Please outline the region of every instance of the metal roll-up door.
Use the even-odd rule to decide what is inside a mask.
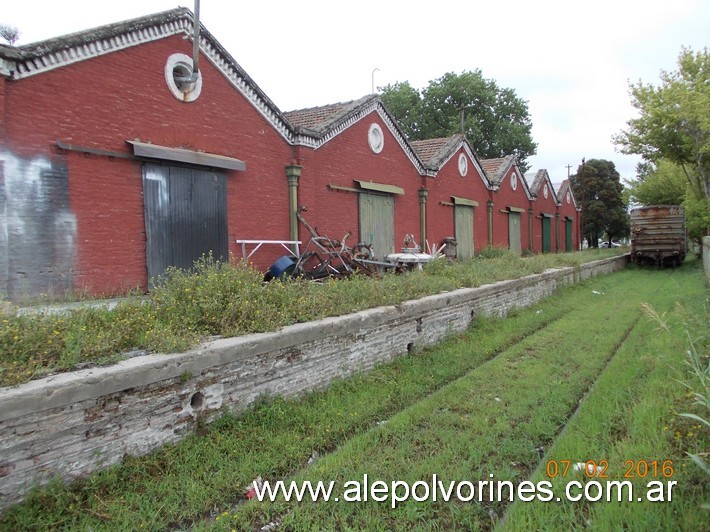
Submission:
[[[202,256],[211,253],[215,259],[224,260],[228,258],[227,209],[226,194],[226,175],[221,172],[183,167],[146,164],[143,171],[144,202],[147,246],[146,254],[149,278],[153,279],[162,274],[168,267],[189,268]]]

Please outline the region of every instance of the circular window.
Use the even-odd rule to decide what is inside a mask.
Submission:
[[[458,161],[458,166],[459,172],[462,177],[466,175],[467,173],[468,168],[468,164],[466,156],[464,154],[460,154]]]
[[[548,186],[546,183],[543,188],[543,195],[545,199],[547,199],[549,194],[548,187]]]
[[[175,98],[184,102],[191,102],[197,99],[201,93],[202,85],[202,74],[198,71],[196,79],[192,79],[193,73],[193,61],[191,57],[181,53],[177,53],[169,56],[165,66],[165,79],[169,89]]]
[[[374,153],[379,153],[382,151],[384,144],[384,136],[382,130],[378,124],[374,123],[370,127],[368,133],[368,142],[371,149]]]
[[[566,196],[566,200],[567,204],[570,204],[571,202],[571,195],[569,191],[568,191]]]
[[[510,180],[511,186],[512,189],[515,190],[517,189],[517,175],[516,173],[512,173],[511,176]]]

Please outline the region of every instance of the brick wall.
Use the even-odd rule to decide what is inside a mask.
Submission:
[[[403,195],[394,195],[395,237],[395,250],[400,251],[406,234],[419,235],[419,202],[418,191],[421,187],[422,178],[417,169],[377,113],[373,111],[316,150],[300,149],[303,169],[299,184],[299,204],[308,207],[309,211],[305,215],[310,224],[318,227],[320,233],[340,240],[347,230],[353,235],[347,244],[353,244],[359,240],[359,206],[357,193],[331,190],[329,184],[343,187],[358,188],[355,179],[398,186],[405,190]],[[368,144],[368,129],[373,122],[379,124],[384,134],[384,146],[380,153],[373,153]],[[300,239],[307,240],[309,236],[301,226]]]
[[[288,188],[284,168],[291,161],[291,147],[259,112],[205,56],[200,62],[203,84],[201,97],[190,103],[179,102],[170,92],[164,78],[164,69],[167,58],[174,53],[192,54],[191,43],[180,34],[16,80],[2,80],[0,107],[7,157],[27,161],[52,159],[60,155],[67,159],[71,214],[76,218],[75,255],[73,266],[64,274],[72,277],[74,290],[98,294],[114,293],[133,287],[146,288],[145,231],[143,220],[142,161],[61,151],[54,145],[57,140],[81,147],[130,154],[128,139],[234,157],[246,162],[248,170],[227,172],[228,231],[231,251],[238,252],[234,239],[289,239]],[[259,266],[268,267],[278,255],[267,250],[257,256]]]
[[[430,244],[440,244],[443,239],[449,236],[455,236],[454,207],[450,205],[441,205],[442,202],[452,204],[452,195],[477,201],[479,205],[474,208],[474,250],[477,254],[488,245],[488,235],[487,204],[489,193],[488,189],[475,167],[472,161],[468,161],[468,170],[466,176],[461,176],[458,169],[458,163],[459,155],[466,152],[462,148],[448,160],[434,178],[428,178],[426,183],[429,190],[427,201],[427,238]]]
[[[524,178],[518,174],[517,187],[514,191],[511,185],[511,176],[515,169],[511,168],[501,182],[498,191],[492,194],[493,206],[493,246],[509,247],[508,228],[508,215],[503,212],[507,207],[513,207],[525,210],[520,213],[520,224],[521,246],[522,250],[529,248],[528,211],[532,203],[527,196],[522,181]]]
[[[0,391],[0,509],[20,500],[33,485],[46,483],[56,475],[67,481],[119,462],[126,455],[142,455],[164,444],[177,441],[196,428],[198,419],[210,421],[224,411],[241,412],[262,394],[293,396],[328,385],[331,380],[363,371],[406,353],[414,347],[434,344],[450,333],[464,330],[476,314],[504,316],[513,308],[524,307],[553,294],[559,287],[624,268],[627,256],[587,264],[578,269],[564,268],[509,281],[435,295],[397,305],[286,327],[278,332],[218,340],[181,354],[136,357],[112,366],[61,374]]]

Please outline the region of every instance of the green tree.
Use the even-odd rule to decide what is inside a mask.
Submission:
[[[448,73],[436,80],[430,81],[428,86],[422,90],[415,89],[407,82],[380,87],[384,103],[397,119],[404,132],[410,140],[422,140],[449,136],[463,131],[479,156],[483,158],[492,158],[515,154],[524,172],[528,169],[526,158],[536,153],[537,145],[533,142],[531,134],[532,125],[526,101],[520,99],[512,89],[500,88],[495,81],[484,78],[480,70],[464,72],[460,74]]]
[[[684,206],[688,237],[698,243],[698,251],[702,250],[701,238],[706,235],[710,222],[710,206],[704,197],[698,195],[693,192],[681,167],[665,160],[661,160],[656,164],[642,161],[637,168],[637,179],[626,183],[631,187],[624,190],[631,202],[647,205],[667,204]]]
[[[412,140],[416,140],[420,139],[419,133],[421,129],[420,116],[421,104],[422,102],[420,93],[406,81],[404,82],[398,82],[393,85],[388,85],[379,89],[383,92],[381,96],[387,108],[397,119],[404,133]]]
[[[685,174],[680,166],[665,160],[660,160],[657,164],[649,163],[640,163],[637,169],[637,181],[627,181],[629,198],[630,202],[645,205],[678,205],[682,204],[686,196],[688,185]]]
[[[575,175],[570,177],[570,182],[576,199],[581,204],[582,212],[581,236],[586,238],[590,247],[598,247],[600,238],[606,234],[610,242],[614,238],[628,235],[629,229],[629,218],[626,207],[622,197],[623,186],[620,180],[620,176],[613,162],[600,159],[594,159],[587,161],[583,160]]]
[[[663,159],[678,165],[682,170],[695,197],[710,202],[710,57],[706,48],[701,52],[694,53],[688,49],[683,49],[678,60],[678,70],[674,72],[661,72],[661,82],[658,87],[640,82],[630,86],[633,106],[639,111],[639,117],[627,121],[628,128],[613,139],[623,153],[640,154],[647,160],[656,162]]]

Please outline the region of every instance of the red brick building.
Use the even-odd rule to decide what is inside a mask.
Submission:
[[[187,266],[205,252],[225,259],[229,254],[242,255],[237,240],[305,240],[308,236],[295,217],[299,206],[308,207],[307,219],[323,233],[339,240],[349,230],[351,243],[362,241],[372,244],[378,257],[400,249],[407,235],[413,235],[423,247],[451,236],[458,238],[460,257],[468,257],[488,245],[537,250],[532,222],[536,200],[512,157],[480,162],[468,142],[460,136],[410,144],[380,99],[375,94],[355,101],[283,113],[204,27],[199,28],[197,66],[192,45],[195,33],[191,11],[181,8],[19,47],[0,45],[0,291],[15,301],[50,292],[86,291],[93,294],[114,294],[135,287],[144,289],[169,266]],[[578,241],[578,212],[573,202],[566,202],[568,186],[560,197],[560,220],[569,221]],[[274,246],[253,256],[257,265],[265,269],[284,251]]]
[[[451,137],[412,142],[411,144],[425,165],[426,177],[423,185],[425,192],[426,210],[424,216],[426,240],[431,244],[440,244],[446,237],[453,237],[456,241],[457,256],[461,259],[473,258],[475,252],[489,245],[487,205],[491,185],[473,148],[463,135],[458,134]]]
[[[514,156],[510,155],[500,158],[483,160],[482,164],[491,183],[490,198],[492,205],[493,222],[492,224],[493,246],[505,247],[517,251],[529,250],[533,248],[532,237],[532,219],[533,215],[532,204],[534,199]]]
[[[581,243],[581,236],[580,231],[582,214],[581,209],[577,204],[571,188],[570,182],[567,178],[561,184],[557,192],[557,197],[559,201],[559,206],[558,211],[560,223],[559,224],[559,231],[560,251],[575,251],[580,249]]]
[[[531,181],[530,190],[535,199],[532,204],[533,208],[532,235],[532,251],[537,252],[556,252],[560,250],[559,233],[559,203],[547,170],[537,170]]]

